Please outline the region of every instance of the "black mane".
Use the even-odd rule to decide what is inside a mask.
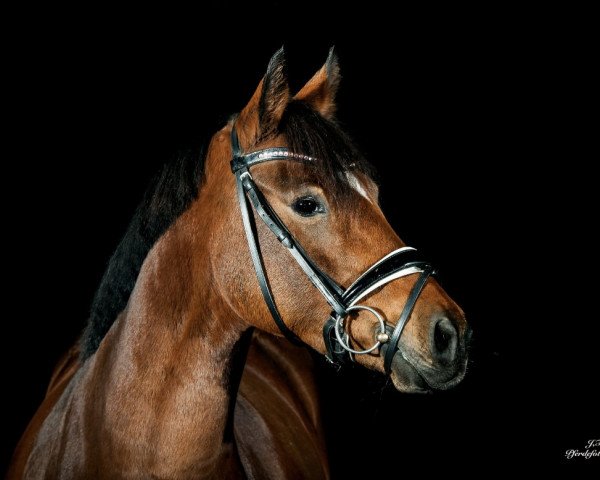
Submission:
[[[286,137],[289,148],[295,152],[305,154],[317,159],[316,167],[321,187],[337,200],[347,199],[348,185],[348,178],[345,173],[349,171],[362,172],[373,178],[374,172],[372,168],[349,137],[339,126],[336,122],[326,119],[303,102],[293,101],[288,105],[280,123],[279,130]]]
[[[123,238],[112,256],[93,300],[89,320],[81,340],[82,359],[86,359],[94,353],[119,314],[126,306],[145,258],[154,244],[170,226],[189,206],[197,196],[203,170],[203,162],[195,156],[186,156],[164,166],[162,170],[153,180],[135,214]],[[284,134],[291,150],[318,158],[317,169],[322,187],[339,198],[343,198],[343,192],[348,192],[346,172],[352,170],[371,174],[371,168],[347,136],[336,123],[326,119],[303,103],[294,101],[289,104],[279,126],[279,132]]]
[[[81,340],[81,355],[84,360],[93,354],[121,311],[125,308],[136,281],[144,260],[154,244],[177,218],[183,213],[197,196],[203,169],[203,156],[186,155],[164,165],[161,171],[153,179],[134,215],[132,220],[124,236],[111,258],[92,302],[89,320]]]

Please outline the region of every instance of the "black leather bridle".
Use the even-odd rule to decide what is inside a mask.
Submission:
[[[269,285],[257,239],[257,232],[250,204],[261,219],[293,257],[333,310],[323,327],[323,336],[329,361],[341,363],[356,354],[366,354],[382,347],[385,371],[389,373],[394,355],[397,350],[401,334],[428,279],[435,272],[431,265],[419,257],[416,250],[411,247],[402,247],[390,253],[363,272],[352,285],[344,289],[314,263],[277,215],[255,183],[250,172],[250,167],[264,162],[276,160],[289,160],[305,162],[313,162],[314,158],[291,151],[284,147],[270,148],[244,154],[241,150],[234,125],[231,134],[232,158],[231,167],[236,179],[238,198],[247,241],[259,284],[265,301],[275,322],[283,334],[293,343],[302,343],[295,333],[287,327],[277,308]],[[377,310],[357,303],[373,291],[394,280],[411,274],[420,274],[409,294],[396,326],[387,325]],[[349,314],[360,310],[368,311],[377,318],[380,328],[373,346],[365,350],[355,350],[351,348],[349,335],[344,331],[344,321]]]

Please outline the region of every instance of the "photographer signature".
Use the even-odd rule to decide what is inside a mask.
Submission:
[[[587,459],[596,457],[600,457],[600,439],[590,439],[585,446],[585,449],[581,450],[577,449],[570,449],[566,450],[565,455],[567,459],[571,459],[581,457]]]

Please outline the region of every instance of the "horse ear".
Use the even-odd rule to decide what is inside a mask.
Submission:
[[[329,51],[327,59],[325,63],[296,95],[294,98],[306,102],[322,115],[324,118],[333,118],[336,108],[335,97],[339,84],[341,78],[338,58],[333,46]]]
[[[267,137],[276,130],[283,114],[290,100],[290,94],[286,71],[284,52],[283,46],[271,58],[265,75],[261,81],[249,102],[240,113],[236,122],[237,129],[245,145],[253,145],[261,138]]]

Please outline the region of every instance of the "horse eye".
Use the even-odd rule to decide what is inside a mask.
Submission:
[[[300,215],[304,217],[310,217],[315,215],[319,213],[323,213],[325,210],[322,204],[313,197],[309,196],[307,196],[296,199],[292,205],[293,210]]]

